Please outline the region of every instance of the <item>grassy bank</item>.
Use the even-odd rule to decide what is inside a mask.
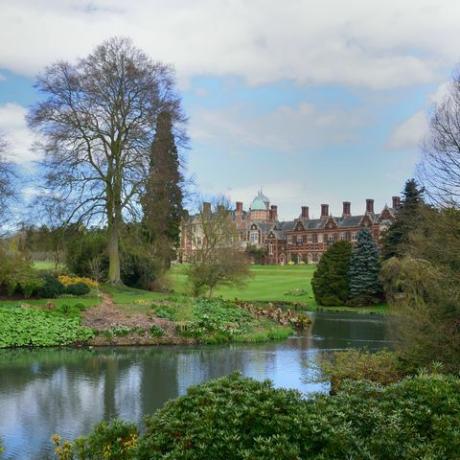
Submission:
[[[12,300],[0,301],[0,348],[18,347],[57,346],[77,344],[98,345],[128,345],[181,344],[200,343],[213,344],[231,342],[258,342],[284,339],[293,333],[293,316],[283,312],[283,317],[273,320],[274,316],[264,315],[264,311],[255,314],[231,301],[220,299],[198,299],[183,295],[167,295],[125,287],[103,286],[99,298],[94,291],[89,297],[59,297],[55,299]]]
[[[251,276],[244,285],[236,287],[221,287],[216,290],[216,296],[221,296],[225,299],[232,300],[236,298],[242,300],[254,302],[259,301],[290,302],[303,303],[308,311],[326,311],[372,313],[384,314],[387,310],[387,306],[383,304],[366,307],[350,307],[342,305],[327,307],[321,307],[315,301],[311,285],[311,280],[316,269],[316,265],[289,265],[285,266],[273,265],[252,265],[251,270]],[[174,265],[166,277],[171,289],[179,293],[186,294],[190,291],[187,281],[186,271],[187,265]]]

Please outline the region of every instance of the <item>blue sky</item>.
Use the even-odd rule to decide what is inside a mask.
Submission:
[[[101,41],[114,35],[128,36],[152,58],[173,64],[189,121],[190,149],[186,152],[187,174],[194,178],[197,193],[207,196],[224,194],[233,201],[240,200],[247,206],[260,187],[278,207],[282,219],[299,215],[301,205],[310,205],[310,215],[318,216],[320,203],[328,203],[335,214],[340,213],[342,200],[352,201],[352,212],[363,212],[365,198],[374,198],[379,209],[402,189],[405,180],[412,175],[419,158],[419,146],[427,130],[427,115],[435,102],[441,100],[453,70],[460,58],[460,50],[455,45],[460,37],[456,18],[460,17],[460,7],[456,1],[413,0],[380,2],[357,0],[350,6],[338,0],[328,0],[320,3],[309,0],[291,0],[287,6],[271,0],[171,1],[162,0],[129,2],[102,0],[88,2],[46,0],[8,2],[0,0],[0,129],[7,137],[10,145],[9,156],[25,171],[33,170],[32,161],[40,158],[40,153],[29,150],[33,137],[23,121],[28,106],[39,98],[33,87],[35,75],[48,64],[60,59],[74,60],[89,53]],[[26,195],[33,193],[36,184],[26,183],[23,188]]]

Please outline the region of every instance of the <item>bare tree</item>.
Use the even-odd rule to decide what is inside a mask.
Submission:
[[[206,202],[202,204],[198,213],[193,219],[192,225],[196,226],[195,239],[195,247],[188,273],[195,296],[207,289],[210,298],[218,285],[232,285],[241,282],[249,276],[249,267],[248,260],[241,246],[236,226],[234,222],[227,201],[219,200],[213,206]]]
[[[6,217],[8,209],[8,203],[10,199],[14,196],[13,181],[14,175],[12,163],[6,160],[3,155],[7,148],[7,144],[5,139],[0,134],[0,226],[4,221]]]
[[[423,157],[421,162],[418,166],[418,177],[425,187],[427,195],[437,204],[448,206],[460,206],[460,72],[452,80],[447,97],[435,107],[430,123],[430,131],[423,147]]]
[[[41,147],[45,153],[44,166],[47,172],[45,187],[50,195],[65,202],[67,213],[66,222],[95,222],[99,219],[108,226],[109,282],[120,283],[119,240],[123,223],[128,216],[139,217],[139,197],[142,192],[149,165],[149,149],[154,137],[157,114],[164,111],[169,113],[175,126],[179,130],[185,120],[181,110],[180,99],[175,90],[173,72],[169,66],[153,62],[127,39],[112,38],[95,49],[91,54],[74,65],[66,62],[59,62],[47,68],[43,75],[39,76],[36,86],[45,95],[45,99],[34,106],[29,115],[29,124],[44,137]],[[183,132],[178,131],[179,138],[184,139]]]

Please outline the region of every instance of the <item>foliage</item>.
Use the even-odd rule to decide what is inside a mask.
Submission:
[[[440,361],[444,366],[446,371],[456,372],[460,371],[460,329],[459,325],[460,311],[460,291],[458,279],[445,272],[441,268],[430,261],[407,256],[401,259],[389,259],[385,264],[382,271],[382,277],[389,296],[392,315],[394,319],[392,329],[398,341],[398,350],[402,358],[406,360],[409,365],[416,367],[429,365],[432,361]]]
[[[90,289],[87,284],[86,284],[82,282],[80,282],[73,284],[69,284],[65,289],[66,294],[78,296],[87,295],[90,291]]]
[[[93,335],[92,331],[88,328],[80,326],[80,317],[67,317],[56,312],[47,312],[33,309],[17,308],[0,308],[0,348],[30,346],[59,346],[88,341]]]
[[[83,229],[75,235],[66,245],[66,265],[70,272],[81,277],[91,278],[93,274],[92,272],[91,261],[96,259],[100,260],[103,273],[103,278],[107,277],[108,264],[107,249],[107,239],[106,234],[103,230],[93,229]]]
[[[350,243],[346,241],[339,241],[330,246],[321,258],[316,271],[313,276],[312,282],[312,286],[316,301],[321,305],[342,305],[348,300],[349,292],[349,280],[348,276],[350,259],[352,252],[352,248]]]
[[[164,330],[161,326],[153,324],[150,328],[150,334],[154,337],[160,337],[166,334]]]
[[[255,245],[250,245],[246,247],[246,252],[248,256],[254,263],[258,264],[262,264],[265,260],[266,254],[267,256],[267,252],[266,248],[254,246]]]
[[[146,242],[139,238],[135,238],[131,237],[124,240],[121,253],[121,277],[124,284],[133,287],[147,289],[151,289],[154,282],[159,272],[158,260],[155,257],[152,251],[152,248],[148,246]]]
[[[423,197],[424,189],[419,186],[415,179],[411,179],[406,182],[403,193],[403,197],[400,208],[396,210],[396,219],[383,235],[382,240],[382,257],[386,260],[395,256],[403,256],[408,247],[410,234],[417,225],[420,219],[420,214],[425,207]]]
[[[128,460],[133,459],[137,445],[139,433],[135,425],[114,419],[111,423],[103,422],[98,424],[89,436],[79,438],[72,443],[65,441],[58,435],[53,435],[52,440],[55,446],[55,452],[58,460],[71,460],[75,459],[88,460]]]
[[[369,305],[381,302],[383,297],[382,288],[379,278],[380,268],[380,258],[378,248],[372,237],[371,233],[366,229],[362,229],[357,236],[357,242],[352,251],[348,273],[349,279],[349,303],[353,305]]]
[[[395,353],[387,350],[382,350],[375,352],[370,352],[366,350],[356,350],[338,351],[326,357],[321,361],[321,367],[323,371],[331,379],[331,389],[334,394],[338,391],[346,380],[364,380],[386,385],[397,382],[405,375],[401,363]]]
[[[29,297],[40,287],[42,283],[37,273],[33,270],[29,260],[18,248],[18,241],[15,239],[4,241],[0,241],[0,295],[5,295],[10,296],[15,294]]]
[[[70,285],[72,285],[80,283],[84,284],[90,288],[90,289],[99,287],[98,286],[98,282],[90,278],[84,277],[75,276],[67,275],[60,275],[62,276],[58,276],[58,281],[63,285],[66,287]]]
[[[433,361],[438,361],[443,364],[445,371],[458,372],[460,368],[460,270],[459,254],[460,246],[460,212],[455,209],[436,210],[425,208],[420,215],[418,225],[410,235],[406,256],[399,259],[393,258],[385,262],[382,272],[382,280],[389,299],[394,321],[393,328],[401,357],[414,367],[427,365]]]
[[[150,150],[150,165],[149,172],[146,182],[145,192],[141,199],[144,216],[143,220],[153,244],[155,256],[160,263],[162,270],[168,269],[175,256],[175,251],[179,244],[180,227],[184,212],[182,203],[183,199],[184,178],[180,170],[180,160],[178,154],[173,131],[173,121],[171,115],[168,111],[162,111],[159,115],[157,120],[155,137]]]
[[[45,298],[55,298],[63,294],[66,290],[63,284],[53,275],[45,272],[42,276],[43,283],[37,293],[38,297]]]
[[[197,244],[187,274],[195,296],[200,295],[207,291],[209,297],[211,297],[216,287],[224,285],[239,285],[250,275],[247,257],[241,250],[236,226],[231,217],[228,204],[220,201],[212,209],[210,203],[203,203],[196,220],[196,224],[202,233],[201,242]]]
[[[153,459],[224,460],[271,459],[288,460],[340,460],[346,458],[386,460],[411,460],[415,458],[438,460],[457,459],[460,448],[460,380],[456,377],[424,374],[384,387],[367,382],[347,383],[336,396],[318,395],[306,400],[296,391],[274,388],[269,381],[259,382],[233,374],[227,377],[189,388],[186,395],[169,402],[161,409],[146,419],[146,430],[138,439],[135,427],[116,422],[111,426],[104,422],[87,437],[73,443],[72,448],[77,453],[77,444],[87,446],[93,440],[91,449],[75,455],[74,460],[103,458],[103,448],[112,452],[131,436],[137,438],[129,457],[120,452],[120,458],[142,460]]]

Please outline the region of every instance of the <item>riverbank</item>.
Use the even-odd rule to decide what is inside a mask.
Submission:
[[[146,345],[174,344],[178,345],[201,344],[214,344],[232,342],[259,342],[286,339],[297,328],[308,327],[310,320],[302,313],[270,306],[264,308],[220,299],[198,299],[180,295],[167,295],[123,287],[105,287],[98,297],[78,298],[58,298],[51,301],[9,302],[0,306],[0,348],[21,347],[36,347],[74,345],[85,346]]]

